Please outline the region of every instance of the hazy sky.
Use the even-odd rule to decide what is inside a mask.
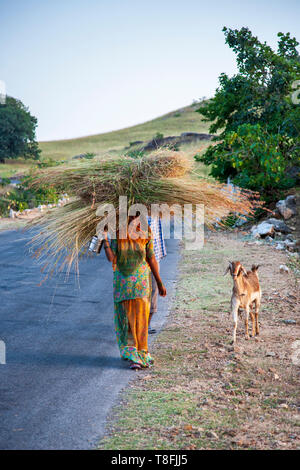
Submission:
[[[39,140],[70,138],[113,130],[139,123],[186,105],[203,96],[212,96],[218,83],[218,77],[221,72],[235,73],[234,55],[224,42],[223,25],[233,28],[247,26],[262,40],[275,47],[277,31],[288,32],[300,39],[300,0],[215,0],[211,2],[197,0],[0,0],[0,79],[5,81],[7,94],[21,99],[38,119],[39,124],[37,134]]]

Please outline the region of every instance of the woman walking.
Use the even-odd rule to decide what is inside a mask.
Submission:
[[[159,294],[164,297],[167,291],[161,280],[157,263],[154,252],[150,228],[147,234],[143,234],[139,224],[135,219],[135,228],[141,237],[137,238],[130,235],[130,224],[134,218],[130,218],[126,239],[121,239],[117,232],[117,238],[108,243],[107,232],[103,232],[105,253],[108,260],[113,263],[114,277],[114,318],[116,334],[121,358],[130,361],[130,368],[137,369],[150,366],[153,361],[148,351],[148,327],[151,297],[151,280],[150,273],[152,272],[158,286]]]

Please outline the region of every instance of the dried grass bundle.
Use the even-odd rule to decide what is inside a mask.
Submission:
[[[50,184],[70,190],[69,191],[87,202],[105,202],[107,197],[112,193],[117,194],[117,200],[120,194],[129,196],[132,192],[134,187],[138,181],[147,181],[150,179],[183,177],[191,168],[191,163],[182,153],[163,150],[159,150],[148,157],[136,159],[125,156],[118,158],[66,165],[44,169],[32,178],[31,186],[35,187],[41,184]]]
[[[48,212],[33,223],[42,227],[41,232],[33,239],[33,243],[37,245],[36,254],[38,258],[47,256],[47,264],[52,257],[51,265],[46,264],[51,271],[57,267],[70,269],[73,264],[78,270],[78,255],[87,248],[87,244],[95,233],[96,227],[101,218],[96,215],[97,208],[103,204],[113,204],[117,211],[119,204],[119,196],[127,196],[129,206],[135,203],[142,203],[150,209],[152,204],[205,204],[205,223],[211,226],[214,222],[220,221],[231,212],[236,212],[240,214],[252,214],[258,198],[251,193],[240,190],[233,194],[225,185],[213,184],[192,176],[190,162],[181,152],[159,151],[149,156],[138,159],[126,157],[76,165],[45,169],[33,178],[32,185],[37,186],[46,182],[66,189],[75,195],[74,200],[63,207]]]

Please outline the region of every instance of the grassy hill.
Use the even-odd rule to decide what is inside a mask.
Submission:
[[[109,153],[112,154],[120,154],[124,147],[129,145],[130,142],[138,140],[147,141],[154,137],[158,132],[165,136],[178,135],[183,132],[199,132],[207,133],[209,127],[207,123],[202,122],[202,116],[194,111],[199,108],[199,104],[194,104],[175,111],[174,111],[145,123],[119,130],[80,138],[56,141],[40,142],[40,147],[42,151],[42,156],[56,160],[63,159],[68,159],[75,155],[87,152],[93,152],[97,154]]]
[[[195,111],[199,108],[199,103],[195,104],[173,111],[150,121],[134,126],[123,129],[101,134],[93,135],[85,137],[72,139],[40,142],[39,145],[42,151],[42,158],[49,158],[55,160],[67,160],[80,153],[92,152],[98,155],[118,155],[122,153],[125,147],[129,146],[129,143],[135,141],[149,141],[158,133],[163,134],[165,137],[175,135],[179,135],[183,132],[191,132],[208,133],[209,124],[202,121],[202,116]],[[10,177],[17,174],[24,174],[26,171],[35,162],[18,159],[16,160],[7,160],[5,164],[0,164],[0,177]],[[200,152],[209,145],[209,142],[204,141],[193,144],[187,145],[181,148],[191,155]],[[207,175],[207,168],[203,169],[203,173]]]

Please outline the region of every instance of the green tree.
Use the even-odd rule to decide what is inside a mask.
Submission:
[[[31,115],[27,107],[25,107],[21,101],[7,96],[5,104],[0,104],[0,162],[4,162],[4,158],[11,159],[21,157],[26,159],[27,158],[38,159],[40,152],[38,145],[35,139],[35,134],[37,123],[37,119]]]
[[[296,48],[299,44],[295,38],[291,38],[289,34],[278,33],[278,49],[276,53],[265,43],[261,43],[247,27],[240,30],[232,30],[224,27],[226,42],[236,55],[238,73],[230,78],[224,73],[220,75],[219,80],[220,85],[213,99],[206,103],[197,111],[204,115],[206,121],[212,121],[210,132],[223,131],[221,135],[229,131],[235,131],[240,124],[261,124],[271,133],[287,134],[294,137],[298,137],[300,133],[300,107],[292,102],[291,97],[293,82],[300,78],[300,64],[298,52]]]
[[[300,78],[300,63],[297,48],[299,43],[288,34],[278,33],[278,47],[276,52],[265,43],[261,43],[248,28],[234,30],[224,27],[225,41],[236,55],[238,73],[231,78],[222,73],[219,78],[220,85],[212,99],[207,102],[197,111],[204,115],[204,120],[211,122],[210,132],[220,132],[216,140],[222,140],[219,144],[210,146],[204,155],[194,158],[212,166],[211,174],[224,182],[229,175],[237,185],[261,191],[265,195],[269,195],[274,188],[283,189],[292,185],[294,181],[285,177],[287,169],[294,164],[298,164],[300,151],[300,106],[291,99],[294,82]]]

